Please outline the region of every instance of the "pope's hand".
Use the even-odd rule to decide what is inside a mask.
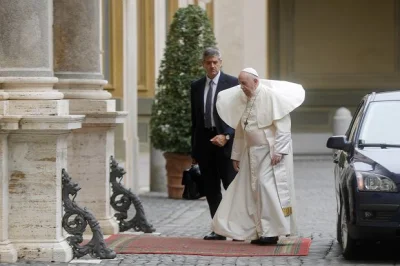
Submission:
[[[220,134],[222,135],[217,135],[210,140],[212,143],[213,144],[220,147],[223,147],[227,142],[225,135],[224,135]]]
[[[233,164],[234,170],[238,172],[240,169],[239,164],[240,166],[240,161],[233,160]]]
[[[273,166],[279,163],[282,159],[283,155],[281,154],[274,154],[272,158],[271,162]]]

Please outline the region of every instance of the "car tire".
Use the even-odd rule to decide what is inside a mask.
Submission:
[[[350,236],[348,230],[348,225],[346,212],[345,208],[342,203],[340,215],[340,228],[338,228],[340,232],[340,237],[338,237],[338,242],[340,238],[340,244],[342,248],[342,254],[345,259],[353,259],[356,257],[357,251],[357,241]]]
[[[341,227],[341,207],[340,205],[340,210],[337,215],[336,232],[336,238],[339,244],[342,244],[342,240]]]

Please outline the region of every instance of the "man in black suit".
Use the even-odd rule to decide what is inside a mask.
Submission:
[[[206,48],[203,54],[203,66],[206,72],[206,76],[192,82],[191,87],[192,141],[192,156],[193,164],[199,163],[200,170],[205,182],[205,192],[211,215],[213,217],[217,209],[222,198],[220,182],[221,182],[226,190],[236,175],[231,158],[230,160],[234,134],[234,130],[222,121],[217,112],[216,107],[217,94],[221,91],[229,88],[238,85],[238,79],[220,71],[222,64],[221,52],[215,48]],[[212,232],[204,237],[205,240],[225,240],[226,238]]]

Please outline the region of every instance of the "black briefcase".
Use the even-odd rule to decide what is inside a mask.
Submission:
[[[190,169],[183,170],[182,185],[184,185],[184,189],[182,197],[189,200],[198,199],[204,196],[205,196],[204,191],[204,182],[201,176],[201,173],[198,165],[192,165]]]

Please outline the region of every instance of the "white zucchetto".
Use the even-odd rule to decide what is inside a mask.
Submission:
[[[251,74],[257,77],[259,77],[258,73],[257,72],[254,68],[245,68],[241,71],[244,72],[246,72]]]

